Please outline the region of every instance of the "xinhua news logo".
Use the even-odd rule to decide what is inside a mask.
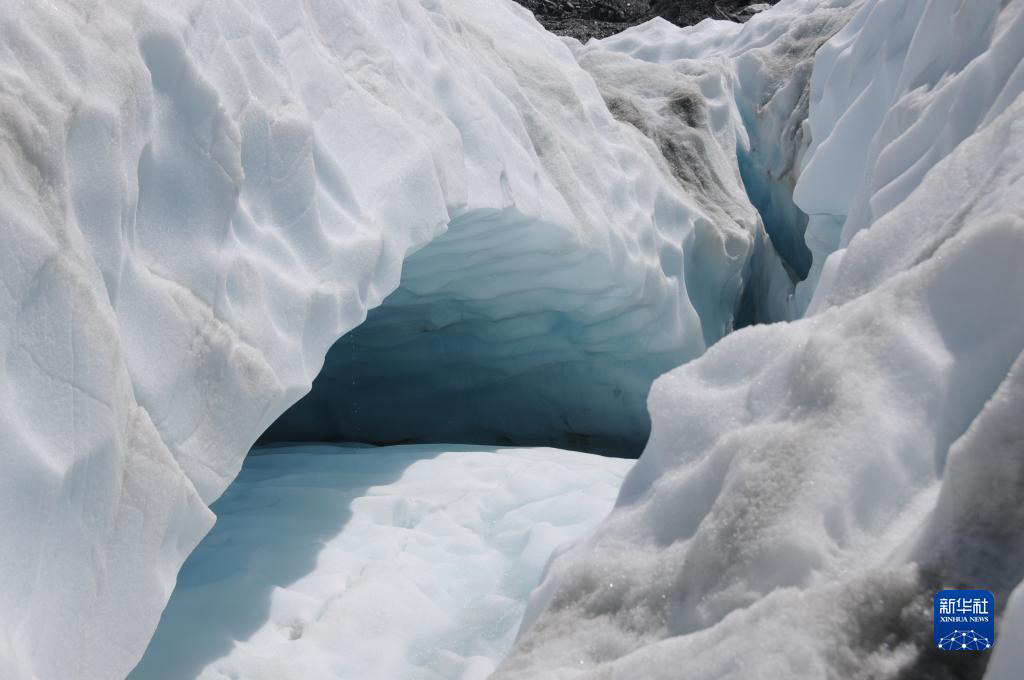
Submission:
[[[991,592],[984,590],[943,590],[935,594],[934,601],[934,643],[939,649],[949,651],[982,651],[990,649],[995,643],[994,609],[994,597]]]

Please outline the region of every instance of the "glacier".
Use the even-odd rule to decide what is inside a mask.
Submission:
[[[214,534],[279,529],[246,519],[238,495],[273,493],[274,478],[322,474],[334,484],[332,511],[358,509],[345,468],[387,449],[311,454],[309,443],[245,458],[254,441],[437,442],[445,457],[406,463],[457,490],[476,465],[513,469],[515,457],[569,456],[547,449],[499,455],[440,442],[569,448],[639,456],[605,521],[618,460],[578,458],[606,477],[577,527],[545,535],[533,554],[504,553],[524,579],[502,606],[500,643],[445,638],[443,677],[486,677],[502,678],[665,678],[1018,677],[1024,621],[1022,497],[1024,190],[1024,0],[785,0],[742,25],[713,19],[683,30],[659,19],[586,46],[547,34],[526,11],[505,0],[164,0],[63,1],[0,6],[0,341],[2,378],[0,508],[0,669],[15,679],[126,678],[146,650],[186,560],[223,512]],[[993,655],[949,658],[930,648],[930,594],[952,584],[993,589],[1001,621]],[[284,593],[262,631],[223,662],[244,678],[328,589],[309,571],[312,600]],[[208,594],[187,590],[199,570],[186,566],[147,665],[175,655],[173,628],[217,624],[194,616]],[[455,606],[383,645],[392,650],[456,634],[440,625],[450,618],[471,635],[480,618]],[[319,660],[329,667],[319,632],[301,645]],[[288,516],[317,501],[293,492]],[[517,528],[544,520],[512,511]],[[415,673],[401,663],[366,673]],[[421,495],[429,484],[394,491]]]
[[[215,521],[208,507],[236,475],[253,441],[308,389],[330,346],[398,286],[404,259],[444,233],[512,239],[523,256],[503,273],[500,258],[445,251],[450,267],[476,261],[464,281],[449,282],[425,259],[412,294],[442,291],[451,283],[475,316],[484,306],[498,317],[473,331],[479,338],[534,339],[547,364],[535,368],[501,350],[479,358],[470,377],[491,371],[533,371],[553,387],[553,421],[596,423],[622,401],[630,407],[613,431],[579,434],[642,445],[647,429],[643,381],[608,370],[595,415],[565,402],[582,389],[559,388],[558,371],[587,376],[575,358],[604,355],[609,365],[630,353],[649,375],[694,356],[731,328],[757,230],[751,207],[740,222],[709,214],[674,180],[661,156],[637,130],[616,120],[566,44],[542,30],[529,13],[505,1],[310,3],[171,0],[160,4],[123,0],[9,6],[2,9],[0,170],[3,174],[0,336],[4,359],[0,443],[5,459],[0,512],[6,543],[0,559],[0,658],[17,678],[122,677],[135,665],[153,632],[182,562]],[[707,320],[700,318],[682,277],[687,257],[715,271],[720,279],[696,293]],[[548,309],[568,320],[562,341],[544,348]],[[448,314],[444,306],[409,315],[413,324]]]

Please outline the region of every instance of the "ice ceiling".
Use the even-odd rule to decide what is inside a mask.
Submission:
[[[386,443],[453,442],[560,446],[564,448],[637,456],[643,448],[650,426],[644,400],[653,378],[699,351],[700,342],[674,347],[670,341],[678,324],[668,295],[646,300],[625,293],[606,258],[577,249],[548,224],[504,213],[468,215],[451,224],[448,232],[405,261],[401,287],[368,315],[367,320],[332,347],[310,394],[289,410],[268,431],[263,440],[312,440]],[[640,289],[649,296],[656,286]]]

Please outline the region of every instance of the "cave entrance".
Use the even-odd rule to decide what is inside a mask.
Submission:
[[[651,430],[645,400],[653,379],[686,359],[687,348],[651,349],[661,327],[672,322],[671,314],[659,315],[656,306],[624,293],[621,283],[613,280],[609,266],[541,222],[504,213],[473,213],[453,221],[448,232],[405,260],[400,287],[368,315],[364,323],[334,343],[309,394],[284,413],[261,437],[260,443],[314,441],[367,443],[378,445],[443,442],[521,446],[545,446],[634,458],[641,453]]]

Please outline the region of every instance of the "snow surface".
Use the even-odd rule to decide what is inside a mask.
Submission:
[[[375,449],[314,445],[254,449],[236,480],[213,506],[218,523],[187,561],[149,649],[130,677],[134,680],[237,677],[249,680],[428,679],[483,680],[512,642],[527,600],[553,550],[591,530],[610,510],[622,478],[633,461],[551,449],[494,449],[426,445]]]
[[[1019,678],[1021,597],[1006,598],[1024,576],[1020,413],[1024,334],[1020,295],[1024,288],[1024,96],[1024,2],[878,1],[861,2],[849,23],[818,52],[811,79],[811,143],[796,188],[796,204],[812,215],[807,238],[818,258],[816,219],[831,210],[844,230],[843,251],[825,264],[807,319],[740,330],[654,383],[649,403],[653,426],[650,444],[624,484],[616,509],[593,537],[556,558],[530,606],[519,640],[495,678],[676,678],[684,667],[686,678],[981,676],[987,656],[944,656],[931,646],[931,596],[943,586],[985,587],[995,592],[1001,622],[989,678]],[[713,24],[693,28],[694,40],[714,50],[742,38],[742,29],[727,27],[712,41]],[[802,5],[785,2],[752,20],[751,33]],[[615,38],[620,44],[657,38],[649,25]]]
[[[413,1],[115,0],[110,2],[6,3],[0,6],[0,240],[0,372],[1,527],[0,664],[20,678],[122,678],[140,657],[169,595],[180,565],[214,521],[208,508],[237,473],[252,442],[308,389],[330,346],[398,286],[403,258],[447,230],[504,237],[513,247],[458,285],[456,293],[505,302],[488,305],[523,322],[487,325],[480,339],[549,338],[542,314],[554,307],[577,325],[563,339],[572,354],[603,355],[613,364],[627,345],[650,375],[703,351],[707,340],[728,330],[757,235],[747,223],[717,222],[681,187],[640,132],[612,117],[592,80],[561,41],[543,31],[528,13],[504,0]],[[682,262],[698,260],[724,282],[694,287],[715,328],[709,337],[690,297]],[[624,422],[646,434],[644,379],[625,385],[633,406]],[[445,288],[436,276],[417,277],[413,293]],[[548,348],[554,359],[539,375],[558,383],[559,348]],[[623,402],[610,385],[602,413]],[[476,261],[457,253],[443,262],[447,268]]]
[[[5,471],[0,480],[0,669],[16,678],[120,678],[134,666],[150,639],[182,563],[214,521],[208,507],[234,478],[252,441],[308,390],[329,348],[398,288],[362,332],[371,413],[361,425],[385,438],[391,412],[415,414],[395,428],[426,438],[468,433],[465,422],[449,425],[464,405],[480,403],[481,435],[620,446],[647,434],[641,398],[653,374],[711,350],[656,381],[650,396],[651,441],[622,488],[617,508],[594,536],[556,557],[496,678],[687,678],[978,676],[987,656],[944,657],[931,647],[930,594],[946,585],[994,589],[1002,620],[989,678],[1017,678],[1024,609],[1020,512],[1024,251],[1024,0],[785,0],[742,25],[710,21],[685,30],[657,21],[587,47],[547,35],[526,12],[503,0],[164,0],[76,1],[0,6],[0,351],[0,447]],[[344,398],[302,422],[334,429],[347,408]],[[798,318],[802,320],[730,331],[743,323]],[[399,351],[412,332],[437,338]],[[408,364],[389,376],[389,362],[400,355]],[[518,423],[509,404],[530,404]]]
[[[718,117],[731,117],[739,134],[735,148],[748,197],[759,210],[775,250],[779,252],[795,278],[805,278],[811,266],[811,254],[803,241],[807,217],[792,199],[803,155],[811,141],[804,124],[808,116],[812,69],[818,49],[849,21],[861,0],[788,0],[754,17],[746,24],[708,19],[693,27],[679,28],[660,18],[590,45],[589,53],[614,52],[671,69],[678,79],[683,74],[717,72],[713,89],[703,88],[716,103]],[[764,282],[759,287],[761,296],[772,300]],[[787,316],[757,320],[778,320],[794,316],[790,309]]]
[[[599,200],[630,201],[623,191],[650,193],[649,181],[662,193],[667,180],[685,197],[685,212],[665,199],[671,192],[654,198],[652,211],[636,220],[639,230],[615,231],[606,249],[583,244],[561,224],[524,217],[513,211],[471,211],[452,220],[446,233],[406,259],[400,287],[356,329],[332,348],[310,394],[279,419],[266,434],[267,440],[460,441],[555,445],[637,456],[650,433],[645,399],[653,378],[697,355],[741,323],[787,318],[792,282],[776,256],[743,184],[736,145],[747,137],[729,79],[718,64],[675,70],[569,42],[579,63],[594,79],[606,105],[623,128],[599,141],[600,147],[620,156],[620,170],[632,177],[652,162],[661,174],[628,187],[613,179],[596,184],[612,194],[607,197],[586,196],[589,205]],[[693,305],[680,312],[681,293]],[[632,264],[633,254],[656,262]],[[579,175],[571,181],[589,183],[593,179]]]

